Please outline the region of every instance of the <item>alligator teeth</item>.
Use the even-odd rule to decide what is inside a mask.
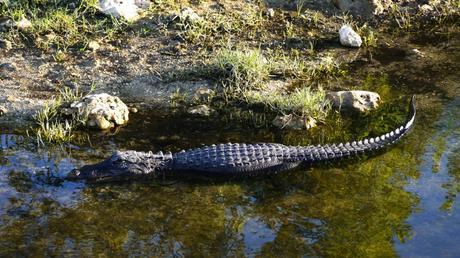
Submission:
[[[368,139],[365,139],[364,142],[364,144],[368,144],[369,143]]]
[[[400,134],[400,129],[399,128],[395,130],[396,135],[397,134]]]
[[[394,136],[394,132],[392,130],[390,133],[391,138],[392,137]]]
[[[369,141],[372,145],[374,142],[374,138],[370,138]]]

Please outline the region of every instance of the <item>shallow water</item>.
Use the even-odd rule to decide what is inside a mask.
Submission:
[[[374,57],[384,68],[378,70],[381,77],[365,70],[352,78],[378,90],[388,101],[380,110],[369,115],[344,119],[308,132],[289,132],[257,127],[255,120],[203,119],[169,116],[139,114],[134,116],[129,125],[113,135],[91,134],[86,143],[58,148],[38,148],[24,136],[4,129],[1,135],[0,170],[0,256],[94,256],[99,254],[106,256],[272,256],[403,256],[407,257],[460,256],[460,205],[456,196],[460,189],[460,88],[458,46],[438,52],[445,53],[438,61],[429,61],[422,72],[399,51],[391,51],[393,58],[377,53]],[[374,156],[311,168],[304,168],[264,178],[228,181],[217,180],[168,178],[163,180],[92,185],[70,182],[56,183],[51,178],[64,175],[73,168],[105,158],[116,149],[157,150],[177,151],[181,149],[220,142],[277,142],[294,145],[344,141],[381,134],[403,121],[407,102],[401,96],[418,93],[418,116],[415,130],[399,144],[385,152]],[[426,79],[430,84],[420,85]]]

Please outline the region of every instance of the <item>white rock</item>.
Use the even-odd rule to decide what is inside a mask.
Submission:
[[[209,116],[215,111],[208,106],[206,105],[197,105],[199,106],[192,107],[187,110],[188,113],[190,114],[202,116]]]
[[[362,39],[361,38],[351,27],[347,25],[344,25],[340,28],[339,33],[340,42],[343,46],[354,47],[360,47],[362,43]]]
[[[129,21],[133,21],[137,19],[139,17],[138,14],[139,9],[137,5],[135,0],[99,0],[99,10],[105,14],[118,18],[122,17]]]
[[[425,56],[425,54],[419,50],[414,48],[415,49],[410,50],[409,53],[409,55],[410,53],[409,58],[411,57],[414,57],[418,59],[420,58],[424,58]]]
[[[423,13],[429,13],[433,11],[434,11],[434,7],[428,4],[423,4],[420,8],[420,9],[422,12]]]
[[[0,116],[4,115],[4,114],[8,113],[8,112],[7,108],[1,105],[0,106]]]
[[[201,20],[201,17],[192,9],[188,7],[186,7],[181,10],[178,16],[181,21],[188,22],[192,23],[197,22]]]
[[[20,29],[26,29],[31,27],[32,25],[32,24],[27,18],[23,17],[22,18],[22,19],[15,23],[15,26]]]
[[[88,49],[92,50],[93,51],[97,51],[100,47],[99,43],[96,41],[90,41],[88,44]]]
[[[267,15],[269,18],[273,18],[275,16],[275,12],[273,8],[268,8],[267,11]]]
[[[354,110],[355,111],[364,112],[378,107],[378,103],[381,99],[378,93],[368,91],[355,90],[351,91],[328,92],[325,97],[331,102],[333,107],[340,109]]]
[[[85,124],[90,127],[97,127],[103,130],[113,127],[117,125],[122,125],[127,123],[129,119],[129,111],[127,106],[117,97],[104,93],[99,94],[91,94],[84,97],[81,100],[73,102],[70,106],[71,109],[80,116],[86,119]]]

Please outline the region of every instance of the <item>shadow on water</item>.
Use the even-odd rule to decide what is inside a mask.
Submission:
[[[131,123],[116,135],[90,134],[90,144],[43,149],[37,148],[23,136],[5,133],[1,134],[0,171],[0,256],[94,256],[100,254],[108,256],[226,256],[265,256],[270,257],[291,256],[414,256],[442,254],[457,256],[460,252],[457,248],[460,216],[456,195],[460,189],[459,134],[459,98],[447,96],[452,90],[446,89],[443,95],[420,94],[418,100],[418,118],[415,130],[401,143],[381,154],[364,159],[296,170],[264,178],[234,181],[194,180],[154,181],[91,185],[69,182],[51,182],[46,179],[64,174],[76,167],[103,159],[116,149],[157,150],[176,151],[180,149],[219,142],[277,142],[294,145],[339,142],[381,134],[404,120],[406,104],[393,87],[392,74],[385,79],[371,80],[365,73],[360,80],[370,89],[385,91],[389,99],[378,111],[356,117],[345,117],[308,132],[280,131],[264,127],[256,129],[242,121],[229,123],[217,118],[207,120],[177,116],[148,115],[142,114],[133,117]],[[438,76],[432,90],[445,84],[458,88],[458,78]],[[407,93],[418,85],[411,85],[402,92]],[[407,59],[394,59],[403,64]]]

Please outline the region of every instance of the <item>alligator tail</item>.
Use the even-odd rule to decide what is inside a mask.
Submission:
[[[338,144],[303,147],[298,147],[302,149],[298,151],[298,159],[308,163],[319,161],[324,161],[337,159],[375,151],[394,144],[407,134],[414,124],[416,112],[415,105],[415,94],[411,99],[407,118],[404,124],[397,128],[387,133],[377,137],[364,139],[364,140]]]

